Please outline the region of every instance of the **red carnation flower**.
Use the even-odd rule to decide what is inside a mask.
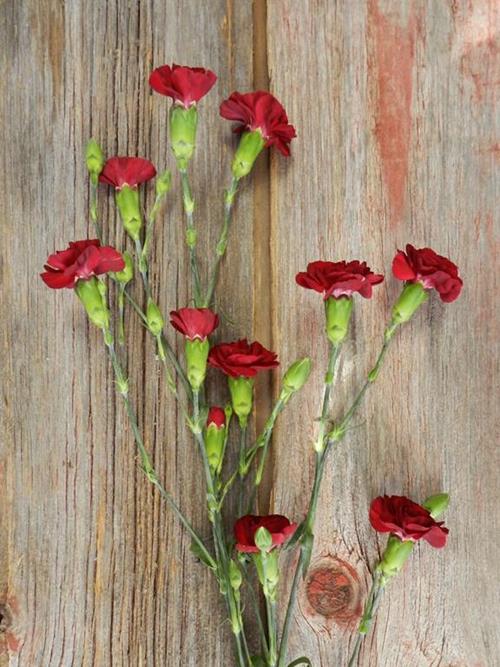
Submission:
[[[125,186],[134,187],[153,178],[156,174],[156,170],[153,164],[149,161],[143,158],[129,157],[113,157],[107,160],[99,177],[100,182],[105,183],[114,187],[118,190]]]
[[[285,516],[279,515],[258,516],[254,515],[246,515],[237,520],[234,526],[234,532],[236,540],[236,549],[241,552],[250,553],[256,553],[260,551],[255,544],[255,534],[258,529],[262,527],[266,528],[271,534],[273,547],[281,545],[287,541],[294,533],[297,527],[297,523],[291,523]]]
[[[212,70],[196,67],[195,68],[173,64],[172,66],[166,65],[159,67],[152,72],[149,78],[149,84],[155,91],[163,95],[171,97],[174,101],[187,108],[196,103],[209,92],[215,83],[217,78]]]
[[[68,288],[73,288],[78,280],[87,280],[94,276],[112,272],[120,271],[125,268],[125,263],[120,253],[110,246],[100,246],[100,241],[96,240],[83,240],[69,243],[69,247],[65,250],[57,252],[49,256],[44,267],[46,272],[39,274],[46,285],[53,289]]]
[[[177,311],[170,311],[170,322],[172,326],[189,339],[193,340],[197,338],[204,341],[217,327],[219,323],[219,317],[208,308],[182,308]]]
[[[372,298],[372,286],[380,283],[384,280],[384,276],[380,274],[374,274],[365,262],[354,261],[347,262],[345,261],[335,262],[316,261],[308,264],[306,272],[301,272],[296,275],[296,282],[301,286],[324,294],[325,301],[330,297],[338,298],[344,296],[350,297],[353,293],[358,292],[365,298]]]
[[[225,426],[226,420],[226,416],[224,410],[219,407],[215,406],[210,408],[208,413],[207,420],[207,426],[214,425],[219,429]]]
[[[388,532],[395,535],[404,541],[416,541],[423,538],[432,546],[438,548],[444,547],[447,539],[448,529],[443,526],[443,522],[436,522],[428,510],[404,496],[380,496],[373,500],[370,507],[369,517],[371,525],[376,531],[384,533]]]
[[[442,301],[448,303],[457,299],[461,291],[463,283],[458,274],[458,267],[447,258],[437,254],[434,250],[427,248],[418,249],[407,243],[406,252],[399,250],[394,258],[392,266],[393,274],[397,279],[412,282],[420,282],[425,289],[436,289]]]
[[[266,147],[274,145],[285,156],[290,156],[289,144],[296,135],[295,129],[289,122],[285,110],[275,97],[268,92],[262,91],[258,91],[242,94],[236,91],[220,105],[220,113],[223,118],[242,123],[233,130],[239,133],[246,131],[252,131],[259,130],[266,141]]]
[[[210,351],[208,361],[211,366],[218,368],[231,377],[252,377],[256,375],[258,371],[271,369],[279,365],[276,354],[263,347],[260,343],[256,342],[249,343],[245,338],[231,343],[225,343],[214,346]]]

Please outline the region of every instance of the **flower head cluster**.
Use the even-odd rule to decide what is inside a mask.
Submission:
[[[290,155],[289,145],[292,139],[296,137],[295,128],[289,123],[285,109],[271,93],[263,91],[258,91],[242,94],[236,91],[220,105],[220,113],[223,118],[241,123],[233,130],[238,133],[257,130],[261,133],[267,147],[274,145],[285,157]]]
[[[396,535],[401,541],[416,541],[423,539],[432,546],[438,548],[444,547],[447,539],[448,529],[444,527],[443,522],[436,522],[427,509],[404,496],[379,496],[372,501],[369,514],[371,525],[376,531]]]
[[[458,276],[458,267],[446,257],[439,255],[430,248],[416,249],[413,245],[407,244],[405,253],[399,249],[393,261],[392,268],[394,276],[398,279],[413,283],[419,283],[426,289],[435,289],[443,302],[452,302],[457,299],[460,294],[464,281]]]
[[[40,274],[42,279],[48,287],[55,289],[66,288],[74,288],[78,280],[88,280],[94,276],[100,275],[110,272],[121,271],[126,266],[121,253],[109,246],[101,246],[99,240],[83,240],[71,242],[66,250],[58,251],[48,257],[44,267],[46,271]]]
[[[149,79],[149,84],[156,92],[165,96],[171,97],[174,102],[182,106],[186,109],[195,104],[208,93],[215,83],[217,78],[215,74],[210,70],[205,68],[181,66],[174,64],[172,66],[166,65],[159,67],[152,72]]]
[[[234,527],[234,532],[236,540],[236,549],[241,552],[248,553],[258,553],[259,550],[255,543],[255,535],[258,529],[262,527],[267,529],[271,535],[273,548],[283,544],[292,537],[297,527],[297,523],[291,523],[285,516],[279,515],[257,516],[259,515],[246,515],[237,520]]]
[[[372,298],[372,286],[379,284],[384,280],[383,275],[373,273],[366,263],[354,260],[349,262],[343,261],[336,262],[324,261],[316,261],[308,264],[307,271],[298,273],[296,277],[296,283],[307,289],[312,289],[323,294],[325,300],[331,297],[338,298],[344,296],[350,297],[357,292],[365,298]]]
[[[258,342],[249,343],[245,338],[231,343],[225,343],[214,346],[210,351],[208,361],[210,365],[219,369],[227,375],[231,377],[254,377],[260,370],[267,370],[278,366],[279,364],[276,354],[266,349]]]

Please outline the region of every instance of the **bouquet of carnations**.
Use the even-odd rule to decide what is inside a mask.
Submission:
[[[298,359],[283,372],[279,393],[261,433],[250,440],[248,424],[253,411],[255,376],[279,367],[277,354],[256,341],[211,342],[219,323],[216,289],[229,238],[235,199],[262,151],[273,146],[286,158],[295,132],[282,105],[268,92],[234,93],[220,105],[220,116],[234,123],[240,137],[232,160],[230,184],[224,193],[224,210],[219,237],[210,266],[203,266],[197,248],[195,205],[188,175],[196,145],[199,101],[211,90],[217,78],[211,70],[174,65],[155,68],[148,81],[154,91],[173,100],[169,115],[169,139],[180,181],[186,226],[185,235],[192,299],[186,306],[170,312],[170,330],[155,299],[157,287],[150,281],[149,262],[155,247],[155,223],[173,183],[169,170],[158,175],[152,163],[142,157],[106,157],[96,141],[89,141],[85,158],[90,180],[90,214],[96,238],[70,242],[67,249],[50,254],[41,277],[50,289],[73,289],[91,323],[100,329],[114,375],[116,390],[125,406],[134,436],[138,460],[147,482],[153,484],[189,534],[197,561],[211,572],[223,598],[234,641],[234,663],[239,666],[289,667],[312,664],[308,657],[289,656],[288,642],[297,592],[308,569],[313,548],[315,520],[324,470],[334,455],[336,445],[344,439],[366,393],[376,381],[392,340],[434,291],[447,304],[459,296],[462,286],[456,265],[430,248],[418,249],[409,244],[394,255],[392,276],[403,283],[401,293],[391,310],[381,347],[371,371],[341,416],[332,417],[330,404],[338,360],[349,331],[352,312],[385,278],[371,270],[363,260],[313,261],[295,277],[298,286],[322,294],[325,323],[324,345],[330,350],[315,435],[310,451],[315,460],[315,473],[306,516],[257,515],[256,500],[269,456],[275,422],[308,380],[312,362],[309,358]],[[158,362],[163,368],[167,390],[178,403],[195,443],[206,484],[199,501],[205,505],[212,538],[204,540],[176,502],[176,489],[166,489],[155,470],[129,395],[129,381],[123,364],[123,351],[127,341],[127,318],[137,316],[154,340]],[[353,653],[345,664],[355,665],[361,643],[372,622],[383,591],[400,570],[421,538],[437,549],[445,545],[448,531],[438,519],[448,506],[448,494],[438,493],[419,504],[403,496],[380,496],[373,500],[368,515],[374,530],[389,534],[387,545],[373,571],[373,582],[360,620]],[[99,183],[112,187],[129,248],[119,250],[105,244],[97,204]],[[284,549],[297,550],[295,570],[284,607],[279,613],[280,555]],[[227,379],[228,401],[224,407],[213,405],[205,384],[209,366]],[[156,201],[147,215],[143,212],[139,187],[155,179]],[[178,359],[172,341],[173,329],[185,339],[184,356]],[[141,286],[142,297],[132,296],[129,288],[136,275]],[[289,432],[290,449],[301,435]],[[258,629],[255,636],[249,637],[248,624]]]

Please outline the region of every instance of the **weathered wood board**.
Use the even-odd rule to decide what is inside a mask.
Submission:
[[[449,544],[442,553],[422,546],[381,604],[378,620],[362,651],[358,665],[373,667],[488,667],[498,660],[499,535],[498,494],[498,319],[495,312],[499,143],[498,101],[500,16],[497,0],[353,0],[212,0],[120,1],[4,0],[0,5],[2,101],[1,275],[0,586],[0,667],[171,665],[214,667],[231,664],[231,644],[214,581],[192,559],[189,540],[137,469],[131,437],[97,333],[90,329],[71,294],[50,294],[36,277],[48,253],[90,233],[83,152],[88,136],[96,137],[109,153],[146,155],[160,168],[172,165],[166,134],[167,101],[151,94],[146,81],[152,67],[171,61],[210,67],[220,75],[216,90],[202,103],[199,142],[193,172],[202,257],[213,247],[221,217],[221,183],[227,183],[232,146],[228,124],[218,118],[217,102],[233,90],[267,86],[281,99],[298,131],[290,161],[273,154],[240,193],[229,254],[222,273],[221,310],[227,315],[218,338],[256,335],[279,353],[284,366],[302,354],[313,355],[316,367],[308,388],[281,418],[273,442],[273,468],[260,504],[300,519],[305,511],[313,473],[312,439],[327,349],[321,342],[322,310],[320,298],[295,286],[294,275],[313,259],[361,258],[389,275],[370,302],[357,300],[352,338],[343,350],[334,402],[336,415],[353,395],[377,352],[389,308],[399,289],[388,273],[394,250],[408,242],[430,245],[458,262],[466,285],[461,300],[446,307],[434,298],[398,335],[377,385],[369,393],[352,431],[334,453],[324,484],[311,572],[302,589],[292,631],[291,656],[309,655],[315,667],[345,666],[373,563],[381,546],[367,521],[369,499],[381,493],[404,493],[419,499],[444,488],[452,494]],[[202,505],[202,476],[181,415],[167,395],[150,340],[134,320],[128,361],[133,397],[160,475],[198,528],[208,536]],[[158,226],[153,272],[163,310],[187,303],[182,217],[177,179]],[[99,207],[108,238],[122,248],[124,240],[110,197],[103,190]],[[259,407],[270,406],[273,382],[262,380]]]

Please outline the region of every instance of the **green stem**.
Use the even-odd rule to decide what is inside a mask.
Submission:
[[[369,631],[374,617],[378,608],[382,594],[384,590],[384,585],[380,576],[376,571],[372,584],[364,609],[363,615],[361,619],[355,644],[347,667],[354,667],[364,638]]]
[[[271,600],[267,595],[265,598],[266,602],[266,607],[268,626],[268,638],[269,642],[268,655],[268,663],[269,667],[276,667],[277,663],[277,634],[276,611],[276,602]]]
[[[93,178],[91,178],[90,185],[91,185],[90,206],[90,216],[95,228],[98,239],[102,242],[102,230],[99,222],[98,221],[97,207],[98,187],[98,180],[96,176],[95,183]]]
[[[279,654],[279,667],[285,664],[289,632],[301,574],[304,575],[308,566],[312,549],[313,531],[317,506],[323,474],[326,451],[325,446],[325,433],[329,407],[331,391],[334,379],[335,366],[340,352],[340,343],[338,344],[330,344],[327,371],[325,376],[321,415],[318,436],[315,442],[316,457],[315,464],[315,475],[308,512],[303,528],[302,536],[311,541],[307,546],[307,552],[302,544],[300,554],[293,579],[283,629]]]
[[[194,202],[186,169],[180,169],[181,180],[183,195],[183,202],[186,219],[186,242],[189,249],[191,273],[192,277],[195,306],[199,308],[202,304],[202,291],[200,275],[197,261],[196,252],[197,234],[195,229],[193,220]]]
[[[109,354],[114,372],[119,392],[125,406],[129,421],[131,425],[137,447],[140,455],[142,470],[150,482],[157,488],[164,499],[169,505],[204,555],[211,568],[216,570],[216,564],[213,558],[206,548],[201,538],[196,532],[189,521],[184,515],[171,495],[163,486],[159,480],[143,441],[142,435],[139,429],[136,415],[128,397],[127,378],[117,356],[112,339],[112,335],[110,331],[104,331],[104,336],[105,344]]]
[[[211,272],[207,291],[204,303],[204,307],[210,307],[218,281],[221,262],[224,256],[226,251],[234,201],[236,193],[238,188],[239,180],[233,177],[229,188],[225,193],[224,220],[221,232],[216,248],[216,258]]]
[[[255,477],[254,484],[257,488],[261,483],[264,469],[269,450],[269,446],[274,426],[277,418],[280,413],[284,409],[286,402],[281,396],[276,402],[270,415],[266,422],[262,433],[255,445],[249,453],[246,458],[246,467],[248,468],[251,464],[260,447],[263,450],[261,455]]]
[[[246,444],[247,426],[240,424],[239,454],[239,463],[238,467],[239,471],[240,483],[238,505],[238,516],[242,516],[243,507],[245,486],[244,481],[245,477],[244,472],[245,461],[246,455]]]
[[[118,299],[119,321],[118,326],[118,341],[121,346],[123,346],[125,342],[125,336],[124,313],[124,297],[126,285],[121,282],[119,286]]]

